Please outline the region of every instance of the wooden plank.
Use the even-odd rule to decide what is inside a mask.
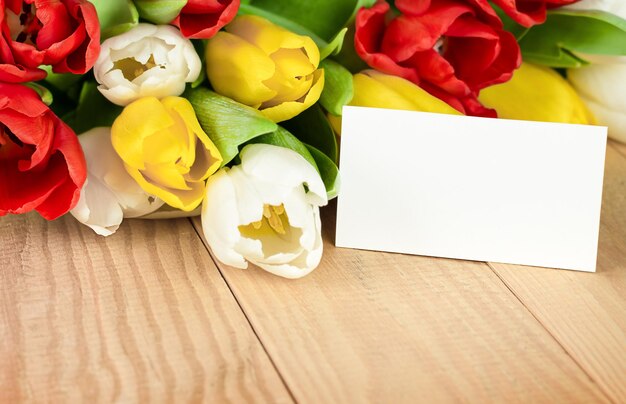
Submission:
[[[609,144],[610,146],[618,151],[625,157],[626,157],[626,144],[615,141],[610,141]]]
[[[607,151],[597,270],[596,274],[498,264],[491,264],[495,271],[555,338],[561,343],[566,350],[607,393],[616,402],[626,402],[626,158],[618,153],[614,144],[610,144]]]
[[[34,215],[1,218],[0,223],[0,376],[0,402],[183,402],[265,401],[292,402],[291,397],[194,230],[187,219],[167,221],[126,221],[116,235],[105,239],[96,235],[70,217],[49,223]]]
[[[334,213],[332,207],[324,212],[325,254],[321,266],[306,278],[296,281],[282,280],[256,268],[245,271],[218,265],[297,402],[437,402],[444,401],[505,402],[605,402],[606,398],[601,391],[509,291],[485,263],[469,262],[334,248]],[[197,219],[193,221],[199,230],[201,224]]]

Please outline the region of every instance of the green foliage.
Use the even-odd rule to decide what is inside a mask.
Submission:
[[[254,0],[250,2],[255,8],[261,9],[269,13],[282,16],[284,18],[306,28],[314,33],[321,38],[327,41],[334,37],[341,29],[343,29],[353,13],[358,1],[352,0]]]
[[[291,133],[287,130],[279,126],[278,126],[276,131],[256,137],[247,143],[256,143],[269,144],[290,149],[296,152],[306,159],[315,169],[319,171],[315,160],[311,155],[307,147]]]
[[[79,98],[78,105],[74,110],[62,118],[78,134],[83,133],[92,128],[103,126],[110,127],[118,116],[122,111],[122,107],[113,104],[104,97],[97,89],[98,84],[93,81],[87,81],[83,83]]]
[[[205,82],[207,78],[206,69],[206,51],[205,53],[206,45],[206,40],[192,40],[192,43],[196,52],[200,58],[202,66],[200,73],[198,77],[190,86],[195,89],[201,85]]]
[[[622,56],[626,55],[626,21],[612,14],[596,11],[555,10],[548,13],[548,17],[546,23],[531,28],[519,41],[524,61],[556,67],[566,68],[579,67],[588,63],[581,54],[616,55]]]
[[[49,89],[35,82],[29,82],[24,84],[26,85],[26,86],[36,91],[37,93],[40,97],[43,103],[49,106],[52,104],[53,100],[53,95]]]
[[[314,158],[327,192],[327,196],[329,200],[334,198],[338,195],[340,184],[339,170],[336,164],[328,156],[312,146],[306,145],[312,157]]]
[[[177,17],[181,10],[186,4],[188,0],[134,0],[135,6],[136,6],[140,16],[144,19],[155,24],[168,24]]]
[[[322,60],[331,55],[338,54],[345,42],[346,28],[352,22],[357,11],[362,7],[368,7],[374,4],[376,0],[317,0],[313,1],[307,0],[243,0],[238,13],[257,15],[267,19],[280,26],[298,34],[311,37],[321,50]]]
[[[139,14],[133,2],[129,0],[90,0],[96,8],[101,28],[101,37],[103,40],[113,36],[118,35],[129,30],[138,24]]]
[[[224,166],[239,154],[239,146],[261,135],[276,131],[278,127],[275,123],[266,118],[257,110],[239,103],[227,97],[222,96],[206,88],[200,87],[187,91],[183,96],[189,100],[195,111],[200,125],[219,150],[222,156]]]
[[[320,49],[320,59],[323,60],[330,56],[339,54],[341,50],[344,43],[346,33],[348,29],[344,27],[327,45]]]
[[[352,74],[343,66],[331,60],[325,60],[321,62],[321,66],[324,70],[325,80],[325,85],[320,98],[320,102],[324,108],[332,114],[338,116],[342,115],[342,108],[352,100],[354,93]]]
[[[316,104],[290,120],[283,123],[283,126],[293,134],[301,141],[318,149],[333,161],[337,161],[338,155],[338,148],[335,135],[322,109]]]

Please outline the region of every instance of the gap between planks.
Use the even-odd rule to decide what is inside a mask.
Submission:
[[[290,369],[281,369],[276,363],[276,359],[261,338],[261,333],[254,324],[250,317],[256,315],[254,312],[248,313],[244,307],[244,303],[240,301],[240,297],[235,292],[230,282],[229,277],[222,272],[230,268],[225,266],[218,261],[206,243],[206,241],[201,233],[201,227],[199,220],[191,218],[190,220],[196,231],[217,267],[234,298],[236,300],[264,350],[267,354],[279,375],[285,384],[287,389],[294,399],[295,402],[303,401],[308,402],[310,398],[306,396],[296,398],[297,394],[294,393],[292,388],[282,372]],[[493,269],[489,263],[480,261],[473,264],[483,266],[493,274],[498,283],[502,285],[502,290],[509,294],[513,295],[512,299],[522,306],[524,311],[530,314],[531,321],[537,324],[544,333],[546,337],[553,341],[563,355],[569,359],[574,367],[578,369],[588,380],[593,385],[597,391],[607,402],[612,402],[607,394],[595,381],[591,376],[570,354],[556,338],[532,312],[515,293]],[[334,220],[326,220],[324,225],[334,225]],[[461,260],[452,260],[460,265],[465,262]],[[333,209],[331,206],[325,209]],[[272,338],[268,334],[267,338]]]
[[[229,282],[224,275],[219,263],[208,246],[204,241],[204,238],[194,224],[193,218],[188,218],[189,223],[194,230],[197,236],[207,252],[210,258],[214,263],[220,276],[227,287],[229,292],[238,306],[253,333],[269,360],[272,366],[278,375],[281,381],[293,402],[298,403],[290,387],[287,383],[282,373],[278,368],[274,360],[258,333],[258,331],[254,326],[249,317],[247,312],[245,311],[233,290]]]
[[[607,147],[611,147],[618,151],[622,156],[626,158],[626,143],[622,143],[615,141],[610,141]]]
[[[603,201],[598,250],[597,273],[590,273],[517,267],[511,265],[492,263],[492,268],[507,284],[551,333],[585,369],[610,397],[614,402],[626,402],[626,386],[621,375],[626,374],[626,299],[623,292],[626,285],[626,191],[626,145],[610,141],[607,146],[603,193]]]
[[[484,262],[484,263],[506,289],[524,308],[532,317],[534,320],[560,348],[565,355],[571,359],[572,363],[579,369],[608,401],[619,401],[611,391],[607,391],[606,384],[599,383],[597,373],[587,367],[584,362],[578,356],[576,350],[571,350],[566,341],[562,340],[557,333],[549,327],[539,313],[536,313],[523,297],[522,295],[516,292],[514,285],[508,283],[503,275],[499,273],[492,263]],[[263,341],[256,327],[250,317],[251,313],[246,312],[244,305],[240,300],[229,281],[229,277],[225,276],[224,272],[224,266],[218,262],[204,241],[204,239],[200,233],[201,229],[198,222],[190,219],[192,225],[195,229],[197,234],[202,240],[204,245],[212,259],[215,263],[223,279],[240,308],[259,342],[263,348],[287,389],[292,398],[296,401],[294,393],[285,378],[281,370],[277,365],[275,359],[270,353],[270,351]],[[619,144],[614,142],[609,142],[607,147],[619,153],[620,157],[626,157],[626,145]],[[328,220],[324,225],[333,225]]]
[[[530,307],[525,302],[515,291],[512,286],[507,283],[504,278],[500,275],[491,262],[485,262],[489,267],[490,269],[526,310],[536,321],[552,338],[562,349],[565,354],[575,363],[582,372],[586,374],[589,379],[598,389],[608,401],[615,402],[610,395],[597,380],[593,376],[591,372],[586,369],[583,365],[576,357],[555,334],[550,329]],[[221,270],[218,265],[218,269]]]

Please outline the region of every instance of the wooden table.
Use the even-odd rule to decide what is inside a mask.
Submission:
[[[203,243],[198,220],[126,221],[116,235],[103,239],[69,217],[49,223],[34,214],[0,218],[0,402],[286,402],[321,403],[350,402],[582,402],[626,402],[626,146],[611,143],[608,148],[597,274],[333,248],[333,207],[325,210],[325,256],[319,269],[300,281],[284,280],[257,269],[238,270],[217,264]]]

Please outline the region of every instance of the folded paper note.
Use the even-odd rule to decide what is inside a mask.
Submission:
[[[603,127],[481,118],[370,108],[344,107],[340,165],[342,176],[342,189],[338,200],[336,246],[342,247],[588,271],[595,271],[596,263],[607,130]]]

